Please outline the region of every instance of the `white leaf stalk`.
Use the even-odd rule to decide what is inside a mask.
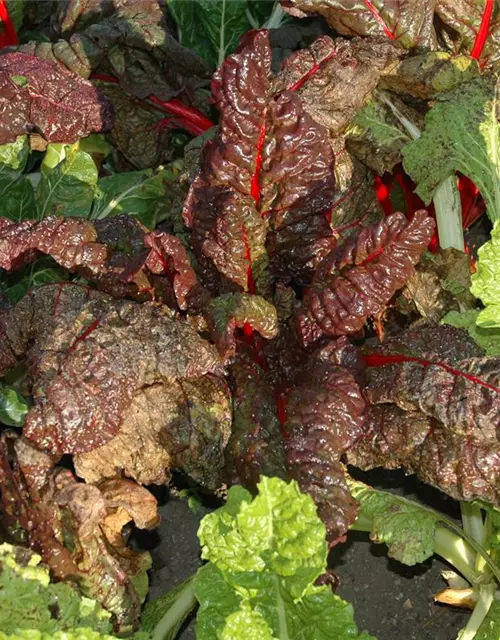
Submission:
[[[440,244],[441,248],[454,248],[463,252],[465,249],[462,225],[462,213],[460,195],[457,184],[457,178],[453,175],[442,182],[435,192],[433,200],[436,216]],[[414,140],[420,137],[421,133],[417,126],[405,116],[399,110],[392,102],[385,93],[378,91],[374,94],[379,100],[389,107],[394,115]]]

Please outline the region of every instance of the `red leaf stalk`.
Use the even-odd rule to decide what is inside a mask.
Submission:
[[[494,5],[494,0],[486,0],[483,14],[479,30],[478,30],[471,54],[472,58],[479,60],[485,45],[487,39],[489,35],[489,27]]]
[[[174,121],[196,137],[214,126],[214,123],[197,109],[193,107],[186,105],[177,99],[172,99],[168,101],[164,101],[153,95],[149,95],[146,101],[137,101],[146,106],[153,106],[148,104],[149,101],[163,110],[178,117]],[[107,74],[95,73],[90,77],[92,79],[115,84],[119,84],[119,80],[115,77]]]
[[[0,36],[0,48],[17,45],[19,42],[17,33],[11,18],[9,14],[7,6],[4,0],[0,0],[0,19],[3,25],[4,32]]]

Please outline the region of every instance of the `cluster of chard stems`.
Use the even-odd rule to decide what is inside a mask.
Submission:
[[[473,640],[495,600],[500,600],[500,568],[491,557],[488,543],[492,530],[491,512],[477,503],[460,501],[462,527],[442,514],[437,513],[422,504],[418,506],[424,511],[432,512],[438,523],[435,529],[434,552],[448,562],[456,571],[442,572],[450,587],[435,595],[435,600],[439,602],[472,609],[472,613],[458,640]],[[439,185],[433,199],[438,231],[439,245],[443,249],[451,247],[465,252],[461,198],[457,177],[453,174]],[[486,40],[495,0],[486,0],[484,12],[478,34],[471,53],[472,58],[479,60]],[[421,135],[420,129],[400,112],[385,92],[377,91],[375,97],[389,108],[413,140]],[[351,529],[370,533],[373,528],[372,519],[362,511]],[[400,501],[415,503],[398,497]]]

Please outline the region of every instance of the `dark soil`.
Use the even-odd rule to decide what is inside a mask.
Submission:
[[[330,564],[340,579],[339,595],[353,604],[357,626],[382,640],[455,640],[458,632],[465,624],[469,613],[435,604],[432,596],[446,586],[439,573],[448,566],[436,557],[414,568],[406,567],[387,557],[385,545],[373,545],[365,534],[352,532],[347,543],[334,548],[330,555]],[[202,507],[196,514],[190,510],[187,501],[164,496],[165,502],[161,508],[162,524],[153,534],[138,541],[141,545],[151,549],[154,568],[151,577],[150,598],[156,598],[194,573],[200,565],[200,551],[196,532],[201,518],[212,509]],[[457,504],[440,493],[421,484],[412,477],[408,478],[401,473],[380,473],[362,474],[358,472],[357,477],[381,488],[389,489],[420,500],[454,517],[458,516]],[[195,640],[194,620],[190,620],[180,637],[183,640]]]

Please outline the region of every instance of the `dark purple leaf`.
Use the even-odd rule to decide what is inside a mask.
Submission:
[[[356,35],[367,36],[371,35],[383,37],[397,45],[406,48],[433,48],[435,37],[433,25],[433,17],[436,0],[426,0],[422,2],[414,2],[406,0],[283,0],[282,5],[291,14],[298,17],[303,17],[313,14],[323,15],[334,30],[343,35],[351,36]]]
[[[6,339],[17,358],[27,356],[35,403],[26,418],[24,432],[27,437],[49,451],[61,453],[74,453],[90,451],[107,443],[119,433],[124,411],[129,407],[136,393],[146,387],[180,378],[191,379],[222,370],[215,348],[196,334],[185,321],[173,318],[168,308],[152,303],[139,304],[127,301],[115,301],[111,297],[78,285],[66,284],[42,286],[28,294],[9,314],[6,324]]]
[[[0,57],[0,144],[12,142],[19,136],[27,133],[38,132],[49,142],[59,142],[72,143],[94,132],[102,132],[111,129],[113,118],[110,103],[94,85],[57,64],[22,53],[10,53]]]
[[[303,298],[303,307],[299,319],[303,343],[307,345],[323,335],[338,336],[356,332],[362,328],[368,317],[378,314],[383,310],[394,294],[414,274],[414,267],[432,237],[435,223],[424,210],[416,212],[412,220],[408,221],[402,213],[395,213],[375,225],[362,229],[356,237],[348,238],[344,244],[325,258],[316,271],[313,282]]]
[[[329,539],[339,541],[346,533],[349,526],[355,519],[357,512],[357,504],[350,494],[345,481],[343,466],[340,461],[341,456],[363,435],[365,403],[354,377],[344,368],[334,363],[325,351],[312,358],[303,374],[303,382],[297,385],[287,396],[286,411],[287,419],[284,427],[287,437],[285,441],[286,459],[290,475],[297,480],[302,491],[310,493],[318,507],[318,513],[325,523]]]

